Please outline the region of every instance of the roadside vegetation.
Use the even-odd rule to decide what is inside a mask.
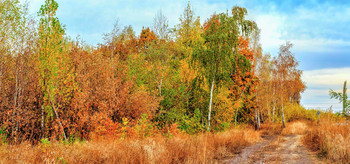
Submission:
[[[350,132],[350,128],[347,119],[341,116],[332,114],[333,113],[327,113],[329,114],[322,115],[319,121],[312,124],[308,129],[303,139],[303,144],[307,146],[311,150],[317,153],[318,157],[331,163],[350,163],[350,149],[349,144],[350,138],[349,134]]]
[[[261,124],[261,130],[255,130],[254,126],[247,124],[241,124],[235,127],[231,127],[224,131],[212,133],[208,132],[191,135],[174,126],[166,134],[158,132],[154,132],[150,129],[143,131],[150,136],[145,137],[134,132],[133,127],[125,127],[124,137],[111,134],[107,134],[87,140],[82,140],[78,137],[70,137],[68,141],[43,139],[35,144],[28,142],[23,142],[15,145],[7,143],[5,139],[2,141],[0,155],[1,162],[10,163],[20,163],[24,162],[35,163],[41,163],[45,162],[56,163],[152,163],[211,163],[214,161],[223,161],[231,158],[238,154],[246,147],[258,143],[264,139],[261,137],[272,136],[305,135],[303,141],[306,141],[310,134],[314,132],[314,129],[309,129],[317,124],[317,116],[313,110],[307,110],[297,105],[288,105],[285,109],[287,118],[298,115],[298,119],[287,119],[285,129],[281,121],[278,123],[266,122]],[[315,141],[311,142],[307,141],[307,146],[314,147]],[[322,113],[321,120],[328,114]],[[290,112],[290,110],[296,111],[298,112]]]
[[[293,43],[287,42],[280,46],[280,51],[272,57],[268,54],[263,54],[259,38],[260,30],[254,21],[247,19],[248,11],[244,8],[235,6],[222,13],[214,14],[201,24],[200,17],[196,17],[189,2],[179,18],[179,24],[169,27],[167,18],[160,11],[155,15],[153,26],[144,28],[140,31],[134,31],[131,25],[121,26],[117,20],[111,31],[103,36],[105,42],[94,46],[85,44],[82,38],[71,39],[66,33],[65,28],[56,15],[59,5],[55,0],[46,0],[35,17],[29,16],[27,6],[17,0],[2,0],[0,6],[0,161],[4,163],[190,163],[208,163],[230,157],[238,153],[245,147],[260,141],[262,136],[295,133],[306,133],[305,141],[311,147],[315,144],[321,153],[330,158],[340,150],[343,154],[333,160],[348,160],[346,148],[334,150],[331,146],[347,142],[347,131],[341,128],[344,124],[332,123],[336,128],[323,128],[325,117],[338,118],[332,114],[306,109],[300,106],[301,93],[307,88],[301,78],[303,71],[298,69],[298,63],[292,51]],[[309,121],[312,128],[301,132],[305,125],[294,123],[296,129],[290,128],[289,122]],[[339,143],[330,142],[326,137],[337,138]],[[345,100],[338,94],[332,92],[334,98]],[[320,122],[316,127],[315,122]]]

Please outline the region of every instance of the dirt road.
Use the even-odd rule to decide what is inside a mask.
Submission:
[[[232,163],[236,164],[239,163],[299,163],[311,164],[314,163],[323,163],[320,161],[318,161],[315,154],[308,151],[301,143],[301,139],[302,135],[290,135],[284,136],[272,136],[264,137],[263,141],[257,144],[248,147],[242,150],[242,152],[229,160],[224,161],[223,163]]]

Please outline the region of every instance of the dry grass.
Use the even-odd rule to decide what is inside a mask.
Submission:
[[[270,123],[262,124],[261,127],[262,131],[262,135],[267,135],[265,136],[274,135],[292,135],[290,134],[299,135],[303,135],[307,132],[308,128],[312,123],[311,121],[303,120],[298,120],[300,121],[289,122],[291,123],[286,123],[286,128],[283,128],[283,125],[280,123]]]
[[[314,125],[306,134],[303,139],[303,143],[310,149],[318,152],[319,156],[327,159],[331,162],[342,163],[350,163],[350,125],[345,120],[341,121],[331,121],[326,119],[322,119],[319,124]]]
[[[303,135],[307,132],[308,126],[309,123],[305,121],[297,121],[293,122],[286,124],[286,128],[280,133],[283,135],[292,135],[290,134],[299,135]]]
[[[282,124],[271,123],[267,123],[265,124],[261,124],[262,135],[268,136],[273,135],[277,135],[281,134],[281,133],[283,129],[283,128]]]
[[[234,129],[226,132],[213,134],[209,133],[195,136],[190,136],[186,135],[169,139],[164,137],[158,137],[139,140],[101,140],[87,141],[83,143],[77,143],[68,145],[58,142],[47,144],[32,145],[28,143],[24,143],[17,145],[4,145],[0,146],[0,163],[211,163],[216,159],[220,159],[231,155],[238,152],[245,147],[260,140],[260,133],[250,128],[240,130]]]

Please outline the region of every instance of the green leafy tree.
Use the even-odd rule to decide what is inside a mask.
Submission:
[[[201,41],[201,35],[202,31],[199,17],[196,18],[189,2],[188,2],[187,6],[184,10],[182,15],[180,16],[179,21],[180,23],[173,29],[173,33],[175,36],[177,45],[180,52],[181,52],[179,56],[181,59],[190,57],[191,53],[192,55],[194,43],[199,41],[200,39]]]
[[[23,30],[22,26],[24,21],[22,15],[23,15],[23,11],[21,7],[20,2],[17,0],[3,0],[5,1],[0,1],[0,21],[1,19],[0,28],[0,93],[4,87],[3,88],[3,83],[5,71],[5,62],[6,56],[9,56],[16,46],[12,46],[12,45],[16,45],[17,39],[18,34]],[[0,96],[0,101],[3,102],[3,101]]]
[[[350,100],[348,100],[348,97],[346,91],[347,93],[347,89],[346,85],[347,81],[345,81],[344,84],[343,88],[343,92],[341,93],[335,92],[334,90],[330,89],[329,94],[331,98],[338,99],[342,104],[343,102],[343,106],[342,113],[345,117],[346,116],[348,111],[349,111],[350,107]]]
[[[238,52],[238,39],[242,31],[248,34],[248,27],[244,25],[247,22],[244,18],[246,12],[245,8],[235,7],[232,10],[232,15],[229,15],[228,12],[214,15],[205,23],[204,28],[204,32],[202,36],[204,39],[204,44],[198,44],[194,50],[192,57],[192,67],[198,70],[201,78],[206,80],[210,89],[210,97],[208,111],[208,119],[207,130],[210,130],[210,122],[212,109],[214,89],[215,85],[220,86],[230,81],[230,76],[235,70],[235,68],[239,68],[243,71],[251,69],[251,64],[249,60],[244,56]]]
[[[15,141],[21,136],[17,135],[20,131],[20,113],[24,103],[24,94],[28,79],[27,75],[28,63],[29,57],[32,52],[32,39],[31,35],[34,35],[29,27],[30,23],[27,13],[27,8],[25,4],[21,4],[18,0],[5,0],[0,2],[0,21],[1,19],[0,28],[0,94],[0,108],[3,109],[9,108],[12,112],[11,119],[11,136]],[[13,93],[12,99],[6,99],[3,93],[9,92]],[[6,87],[2,84],[6,77]],[[5,103],[8,107],[4,107]],[[12,88],[9,90],[5,88]],[[7,122],[4,120],[0,122]]]
[[[66,139],[64,128],[59,118],[59,113],[58,109],[63,109],[71,99],[75,84],[74,83],[74,76],[73,71],[70,65],[70,60],[66,52],[66,46],[64,37],[65,31],[59,20],[56,16],[56,12],[58,8],[58,3],[53,0],[46,0],[44,5],[42,5],[38,13],[40,17],[39,28],[39,64],[40,84],[43,95],[42,104],[42,120],[41,124],[43,136],[45,133],[44,131],[45,113],[47,117],[46,120],[49,121],[53,116],[55,114],[60,127],[61,128],[65,139]]]

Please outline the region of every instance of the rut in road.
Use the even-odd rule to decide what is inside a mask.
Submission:
[[[302,135],[298,134],[292,134],[287,135],[269,136],[263,138],[263,141],[251,146],[247,147],[241,151],[241,153],[236,155],[233,159],[224,161],[223,163],[272,163],[303,163],[307,164],[318,163],[323,163],[317,159],[315,153],[309,151],[302,145],[301,141]]]
[[[259,143],[248,147],[242,150],[242,152],[232,159],[223,163],[282,163],[303,163],[307,164],[318,163],[322,163],[316,159],[316,155],[313,153],[308,151],[300,142],[302,135],[289,135],[287,136],[270,136],[266,137],[263,141]]]

